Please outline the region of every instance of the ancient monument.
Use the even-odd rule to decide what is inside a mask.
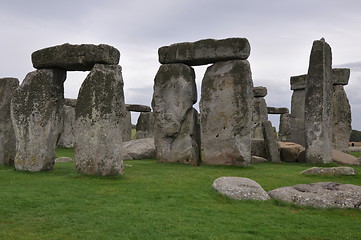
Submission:
[[[57,142],[57,146],[66,148],[70,148],[74,147],[74,143],[75,139],[74,135],[75,127],[75,109],[77,100],[75,99],[69,99],[65,98],[64,101],[62,116],[61,128],[60,132],[60,136]]]

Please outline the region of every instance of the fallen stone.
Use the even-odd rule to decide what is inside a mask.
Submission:
[[[302,184],[286,187],[282,187],[268,192],[269,196],[272,198],[305,206],[311,206],[317,208],[361,208],[361,186],[354,185],[350,184],[341,184],[333,182],[319,182],[317,183],[306,184]]]
[[[332,150],[332,158],[333,162],[338,163],[336,164],[349,165],[361,165],[361,159],[359,159],[351,155],[344,153],[340,151],[334,150]]]
[[[204,156],[203,161],[205,164],[218,165],[248,165],[251,161],[251,144],[253,100],[253,84],[249,62],[246,60],[235,60],[216,63],[209,67],[206,72],[202,81],[202,94],[200,102],[202,142]]]
[[[137,121],[136,128],[136,133],[135,137],[136,139],[147,138],[154,138],[154,116],[153,112],[141,112],[139,116]]]
[[[257,163],[268,162],[268,159],[262,157],[256,156],[252,156],[251,161],[251,163]]]
[[[213,182],[212,187],[221,194],[233,199],[240,200],[266,200],[270,199],[266,191],[255,181],[248,178],[236,177],[220,177]]]
[[[262,86],[256,86],[258,87],[253,87],[253,91],[254,97],[265,97],[267,94],[267,88]]]
[[[11,99],[14,93],[18,87],[19,83],[18,79],[14,78],[0,78],[0,165],[10,166],[14,166],[14,160],[16,153],[16,143],[15,134],[11,117],[10,109]]]
[[[346,175],[351,176],[356,174],[355,170],[353,168],[349,167],[332,167],[328,168],[318,167],[312,167],[301,172],[301,174],[314,175],[326,175],[337,176]]]
[[[332,163],[332,82],[332,58],[331,47],[323,40],[314,41],[311,52],[308,72],[308,76],[306,82],[305,109],[305,121],[304,123],[306,135],[306,159],[308,163],[315,164]]]
[[[268,114],[284,114],[289,113],[289,109],[285,107],[278,108],[274,107],[267,107]]]
[[[290,79],[291,90],[301,90],[306,88],[306,82],[307,74],[303,74],[305,75],[294,76],[293,75]]]
[[[276,138],[276,134],[273,130],[272,123],[269,121],[265,121],[262,123],[263,129],[263,133],[265,141],[265,146],[267,158],[270,161],[274,163],[280,163],[281,161],[279,149],[279,146]]]
[[[244,60],[248,58],[250,54],[250,44],[246,38],[229,38],[220,40],[208,39],[202,40],[195,42],[188,42],[172,44],[172,45],[159,48],[158,53],[159,57],[159,61],[161,64],[178,63],[183,63],[191,66],[202,65],[223,61],[236,60]]]
[[[349,147],[348,150],[348,152],[361,152],[361,147]]]
[[[68,157],[58,157],[60,158],[56,158],[55,161],[56,162],[70,162],[74,161],[74,160]]]
[[[149,106],[136,104],[126,104],[126,108],[128,111],[139,112],[151,112],[151,108]]]
[[[75,146],[75,158],[77,170],[81,173],[91,175],[114,175],[123,174],[124,170],[122,155],[122,135],[124,120],[126,113],[124,101],[123,80],[120,66],[116,65],[110,65],[96,64],[90,72],[83,83],[79,91],[78,100],[76,109]]]
[[[280,153],[281,161],[286,162],[304,162],[303,155],[301,154],[305,152],[305,148],[301,145],[291,142],[283,142],[279,141],[278,143],[280,148]]]
[[[64,100],[63,96],[64,92],[63,84],[66,78],[66,71],[58,69],[45,69],[38,70],[28,73],[22,83],[13,95],[11,107],[11,112],[17,144],[17,149],[14,163],[17,170],[34,171],[38,171],[49,170],[53,168],[55,157],[55,151],[56,145],[60,131],[63,104]]]
[[[336,85],[347,85],[349,81],[350,75],[350,69],[346,68],[335,68],[333,69],[332,70],[333,84]]]
[[[74,45],[67,43],[64,44],[42,49],[37,51],[33,53],[31,57],[34,68],[38,69],[57,68],[61,68],[68,71],[90,71],[95,64],[102,64],[117,65],[119,62],[120,55],[119,51],[115,48],[111,46],[103,44],[97,45],[88,44]]]
[[[153,159],[156,157],[155,152],[154,138],[142,138],[144,139],[140,139],[132,140],[127,142],[123,142],[123,160],[144,159]]]

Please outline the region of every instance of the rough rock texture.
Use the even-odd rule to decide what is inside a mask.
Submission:
[[[278,142],[280,148],[280,152],[281,160],[285,162],[303,162],[305,161],[304,156],[305,152],[305,148],[302,146],[298,144],[291,142]]]
[[[333,80],[333,84],[336,85],[347,85],[349,81],[350,75],[350,69],[346,68],[336,68],[332,69]]]
[[[136,139],[147,138],[152,138],[154,137],[154,133],[153,128],[154,130],[154,116],[153,112],[141,112],[137,121],[136,128],[136,133],[135,137]]]
[[[351,107],[345,91],[342,85],[334,85],[334,90],[332,100],[333,116],[332,139],[333,149],[341,151],[347,151],[350,137],[352,129],[351,126]]]
[[[18,79],[14,78],[0,78],[0,165],[13,166],[14,164],[14,160],[16,153],[16,143],[14,130],[10,112],[10,107],[11,99],[15,91],[19,85]]]
[[[286,142],[291,138],[293,133],[292,124],[294,122],[292,122],[294,118],[290,115],[292,114],[281,114],[280,116],[279,129],[278,136],[278,140]]]
[[[306,142],[306,156],[307,162],[315,164],[332,162],[332,103],[332,57],[331,48],[323,39],[318,41],[314,41],[311,53],[307,79],[306,82],[305,109],[305,122]]]
[[[127,142],[123,142],[123,160],[142,159],[153,159],[156,157],[155,150],[154,139],[152,138],[142,138],[144,139],[140,139],[132,140]]]
[[[165,64],[160,67],[154,81],[154,90],[152,103],[152,107],[154,111],[154,134],[157,160],[161,162],[177,162],[186,163],[194,165],[198,165],[201,161],[200,152],[200,133],[198,121],[198,112],[193,108],[193,104],[197,101],[197,94],[195,82],[195,74],[193,68],[183,64]]]
[[[125,105],[127,110],[129,111],[138,112],[151,112],[151,108],[149,106],[136,104],[127,104]]]
[[[306,139],[304,122],[305,110],[305,93],[306,93],[305,89],[299,89],[293,91],[291,103],[291,134],[287,141],[294,142],[299,144],[303,146],[306,146]]]
[[[64,101],[64,105],[67,106],[76,107],[77,101],[77,99],[73,99],[65,98]]]
[[[202,140],[202,144],[204,152],[203,162],[207,164],[224,165],[222,164],[235,165],[248,165],[251,160],[251,146],[252,122],[253,84],[249,62],[246,60],[233,60],[235,61],[220,62],[208,67],[202,82],[202,94],[200,103]]]
[[[278,108],[274,107],[267,107],[268,114],[285,114],[289,113],[289,109],[285,107]]]
[[[40,69],[51,68],[61,68],[68,71],[90,71],[96,63],[105,64],[115,65],[119,63],[120,53],[117,49],[111,46],[103,44],[97,45],[88,44],[74,45],[66,43],[64,44],[42,49],[37,51],[33,53],[31,57],[34,68]]]
[[[355,170],[353,168],[349,167],[332,167],[328,168],[316,167],[312,167],[301,172],[301,174],[316,175],[329,175],[336,176],[347,175],[351,176],[356,174]]]
[[[15,131],[17,150],[15,160],[15,169],[20,170],[35,171],[48,170],[53,168],[55,157],[55,150],[57,141],[60,131],[63,104],[64,100],[63,95],[64,91],[63,84],[66,78],[66,72],[62,70],[49,69],[47,70],[38,70],[27,74],[24,80],[20,86],[15,92],[12,100],[11,109],[11,113]]]
[[[268,162],[268,159],[262,157],[256,156],[252,156],[251,161],[252,165],[253,163],[257,163]]]
[[[350,184],[341,184],[333,182],[320,182],[316,183],[306,184],[301,184],[287,187],[283,187],[267,192],[272,198],[301,205],[312,206],[316,208],[361,208],[361,186],[354,185]]]
[[[258,97],[265,97],[267,94],[267,88],[262,86],[256,86],[258,87],[253,87],[253,93],[255,98]]]
[[[361,159],[348,154],[344,153],[340,151],[334,150],[332,150],[332,159],[335,163],[339,164],[348,165],[361,165]]]
[[[294,76],[293,75],[290,79],[291,90],[300,90],[305,89],[306,85],[307,74],[303,74],[305,75]]]
[[[75,106],[70,106],[66,104],[70,102],[69,99],[65,99],[65,103],[63,107],[62,117],[61,130],[60,136],[57,143],[57,146],[62,147],[68,148],[72,148],[74,145],[74,141],[75,113]]]
[[[265,99],[262,97],[254,97],[253,102],[253,110],[252,117],[253,127],[252,134],[252,138],[264,138],[263,133],[262,127],[262,123],[263,121],[267,121],[268,119],[267,105]]]
[[[74,160],[68,157],[59,157],[55,159],[55,162],[70,162],[74,161]]]
[[[195,42],[189,42],[179,43],[173,44],[169,46],[161,47],[158,51],[159,58],[159,62],[163,64],[174,63],[182,63],[193,66],[196,65],[204,65],[217,62],[224,61],[240,59],[244,60],[248,58],[250,54],[250,45],[247,39],[243,38],[229,38],[220,40],[208,39],[202,40]]]
[[[96,64],[83,83],[80,89],[76,109],[75,147],[75,155],[76,167],[79,172],[90,175],[112,175],[123,174],[122,147],[122,136],[123,124],[125,116],[125,110],[122,75],[120,66],[116,65],[108,65]]]
[[[252,156],[256,156],[266,158],[268,157],[266,151],[265,144],[265,140],[263,139],[252,138],[251,141],[251,154]]]
[[[233,199],[240,200],[266,200],[270,199],[266,191],[255,181],[248,178],[236,177],[220,177],[214,181],[212,187],[221,194]]]
[[[275,132],[273,130],[272,123],[269,121],[264,121],[262,124],[263,129],[263,133],[265,141],[265,146],[267,157],[268,160],[275,163],[280,163],[281,161],[279,147],[276,136]]]
[[[131,112],[128,110],[126,110],[124,120],[122,127],[123,127],[122,140],[124,142],[129,141],[131,140],[132,130],[131,116]]]

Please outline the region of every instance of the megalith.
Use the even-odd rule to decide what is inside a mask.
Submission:
[[[15,132],[17,149],[14,163],[17,170],[38,171],[52,169],[54,164],[56,143],[58,138],[61,121],[63,104],[63,95],[64,91],[63,86],[66,76],[66,71],[58,69],[41,69],[29,73],[14,94],[11,105],[11,114]]]
[[[197,94],[195,80],[195,74],[193,68],[185,64],[178,63],[174,64],[165,64],[161,65],[156,75],[154,82],[154,91],[153,95],[152,106],[154,113],[154,131],[156,154],[158,161],[163,162],[180,162],[194,165],[198,165],[201,159],[200,154],[200,134],[198,120],[198,113],[193,107],[197,100]]]
[[[126,109],[125,114],[124,120],[122,126],[123,130],[122,137],[122,141],[124,142],[129,141],[131,140],[132,132],[131,114],[131,112]]]
[[[154,113],[152,112],[141,112],[137,121],[136,128],[136,133],[135,137],[136,139],[147,138],[153,138],[154,136],[154,130],[153,132],[154,126]]]
[[[0,78],[0,165],[10,166],[14,165],[14,160],[16,152],[16,143],[14,130],[13,125],[11,118],[10,109],[11,99],[15,91],[18,87],[19,83],[18,79],[14,78]]]
[[[259,86],[253,88],[253,93],[254,97],[253,102],[253,112],[252,117],[253,125],[252,138],[256,138],[263,139],[263,135],[262,124],[263,121],[267,121],[268,119],[267,105],[264,97],[267,95],[267,88],[265,87]]]
[[[122,157],[122,127],[125,115],[125,110],[122,74],[120,65],[111,65],[95,64],[83,83],[79,92],[76,108],[75,147],[75,158],[77,170],[81,173],[91,175],[114,175],[123,174],[124,168]]]
[[[262,123],[263,135],[264,135],[265,147],[267,158],[270,161],[274,163],[280,163],[281,161],[279,147],[276,134],[273,129],[271,121],[265,121]]]
[[[322,39],[313,42],[313,46],[311,52],[308,73],[306,80],[305,107],[305,122],[306,144],[306,162],[315,164],[332,162],[332,82],[332,58],[331,47]]]
[[[206,164],[223,165],[248,165],[251,161],[251,139],[253,124],[252,125],[253,99],[253,85],[249,61],[245,60],[232,60],[230,61],[217,62],[208,67],[206,72],[202,81],[202,90],[200,104],[201,136],[204,156],[203,161]]]
[[[77,100],[75,99],[64,99],[64,103],[62,117],[60,136],[57,143],[57,146],[67,148],[72,148],[74,145],[74,138],[75,118],[75,108]]]

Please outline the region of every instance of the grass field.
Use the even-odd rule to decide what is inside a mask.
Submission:
[[[332,177],[320,176],[305,176],[298,173],[311,165],[286,163],[278,164],[264,163],[246,167],[212,166],[203,166],[195,167],[186,165],[158,163],[154,160],[125,161],[132,166],[126,167],[124,176],[114,177],[98,177],[81,175],[75,171],[74,163],[57,163],[53,171],[32,173],[15,171],[9,167],[0,167],[0,239],[155,239],[273,239],[361,239],[361,210],[349,209],[315,209],[307,207],[301,207],[272,200],[263,202],[255,201],[238,201],[225,198],[212,189],[212,181],[221,176],[234,176],[247,177],[257,181],[268,191],[282,186],[323,181],[331,181],[361,185],[361,167],[354,167],[359,173],[355,176]],[[57,151],[58,156],[73,156],[72,150],[61,149]]]

